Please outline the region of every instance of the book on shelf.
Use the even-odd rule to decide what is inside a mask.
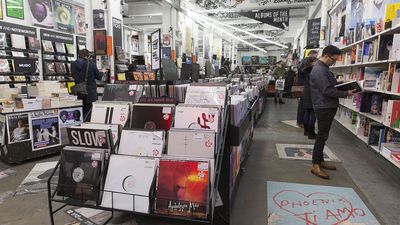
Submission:
[[[358,81],[354,80],[352,81],[351,81],[336,85],[335,87],[339,90],[345,91],[354,90],[355,90],[354,94],[355,93],[364,91],[363,90],[363,83],[362,81]]]
[[[383,98],[381,94],[372,94],[371,101],[371,106],[370,113],[374,115],[381,115],[382,111],[382,106]]]
[[[383,71],[382,68],[369,67],[365,67],[364,74],[364,88],[371,88],[378,89],[379,86],[380,88],[380,82],[382,71]]]
[[[392,50],[391,50],[389,59],[394,60],[400,60],[400,34],[398,33],[397,33],[393,35],[393,41]]]
[[[394,2],[396,3],[386,4],[386,6],[384,20],[386,30],[387,28],[392,28],[392,23],[395,18],[398,17],[398,12],[400,9],[400,2]]]
[[[390,50],[392,49],[393,43],[393,36],[395,35],[391,34],[393,35],[381,35],[380,37],[378,55],[378,60],[388,60],[390,55]]]
[[[381,111],[385,112],[383,120],[383,123],[387,126],[395,128],[400,128],[400,100],[388,100],[387,103],[382,104],[387,108],[383,108],[383,110]]]
[[[7,39],[7,35],[4,33],[0,33],[0,47],[4,48],[7,47],[8,47]]]
[[[369,128],[368,145],[375,146],[379,146],[381,141],[383,141],[382,138],[382,132],[384,132],[385,128],[385,126],[381,124],[373,122],[368,125],[370,126]]]
[[[13,34],[11,34],[11,40],[12,46],[13,48],[22,49],[26,49],[26,47],[25,36],[21,35]]]

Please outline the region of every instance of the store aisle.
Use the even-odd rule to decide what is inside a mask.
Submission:
[[[231,225],[256,225],[267,224],[267,200],[266,181],[272,181],[344,187],[353,188],[376,217],[381,224],[394,225],[400,221],[399,209],[400,205],[400,171],[380,156],[376,154],[338,124],[333,125],[327,145],[330,149],[342,162],[336,164],[339,170],[327,172],[331,175],[331,180],[324,180],[310,174],[311,161],[293,160],[280,160],[276,150],[275,144],[314,144],[303,136],[302,130],[282,123],[283,120],[294,120],[296,116],[297,104],[296,100],[286,100],[286,105],[277,105],[269,98],[266,110],[258,122],[246,167],[240,181],[231,215]]]

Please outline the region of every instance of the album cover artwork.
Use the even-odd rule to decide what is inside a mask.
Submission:
[[[168,133],[168,148],[167,155],[184,156],[193,156],[209,158],[214,158],[216,141],[216,133],[212,131],[202,130],[177,129],[176,129],[172,128]]]
[[[32,118],[32,145],[33,151],[49,148],[60,145],[61,144],[60,135],[60,130],[58,117],[49,117],[45,118]]]
[[[8,132],[8,140],[9,144],[15,143],[16,142],[20,142],[27,141],[31,139],[30,130],[31,130],[31,126],[29,123],[29,115],[28,113],[25,113],[21,114],[14,114],[6,115],[7,124]]]
[[[26,49],[26,47],[25,36],[21,35],[13,34],[11,34],[11,40],[12,46],[13,48],[22,49]]]
[[[41,192],[46,192],[47,190],[47,182],[55,168],[58,162],[59,161],[50,161],[52,162],[47,162],[39,163],[35,164],[35,165],[17,189],[15,193],[16,196],[24,195],[29,194]],[[58,178],[58,173],[56,173],[53,177],[51,182],[56,182]]]
[[[38,39],[34,37],[30,36],[28,38],[28,43],[29,49],[34,50],[39,50],[40,48],[40,43]]]
[[[56,72],[59,74],[65,74],[67,73],[65,64],[64,63],[60,63],[56,62],[55,64]]]
[[[66,53],[66,51],[64,43],[56,42],[55,41],[55,45],[57,53]]]
[[[32,18],[32,21],[33,25],[39,26],[47,28],[54,28],[54,23],[53,2],[49,0],[28,0],[30,10]]]
[[[251,57],[249,56],[243,56],[242,59],[242,65],[251,65]]]
[[[85,35],[87,30],[86,27],[86,19],[85,10],[83,7],[75,6],[74,6],[75,24],[76,34],[83,35]]]
[[[170,105],[140,104],[134,104],[133,107],[132,119],[131,128],[139,129],[152,130],[163,130],[168,131],[172,124],[174,105]]]
[[[142,95],[143,89],[143,85],[139,85],[119,84],[107,84],[104,89],[103,97],[102,100],[105,101],[125,101],[130,102],[137,103]]]
[[[106,33],[106,30],[94,30],[94,50],[96,55],[106,55],[107,51]]]
[[[251,56],[251,65],[259,65],[260,64],[259,59],[260,59],[259,56]]]
[[[150,213],[150,206],[149,197],[156,171],[156,160],[148,158],[128,156],[124,155],[111,155],[104,190],[102,202],[102,206],[104,207],[137,212],[146,213]]]
[[[73,44],[66,43],[65,46],[68,54],[75,54],[75,49],[73,45]]]
[[[0,33],[0,47],[8,47],[7,39],[7,35],[4,33]]]
[[[143,77],[143,73],[141,72],[133,72],[134,80],[144,80]]]
[[[45,75],[52,75],[56,74],[55,65],[55,63],[51,62],[46,62],[45,61],[44,66]]]
[[[0,73],[9,73],[11,72],[9,62],[7,59],[0,59]]]
[[[65,147],[61,152],[59,177],[57,191],[57,195],[61,196],[70,197],[74,199],[99,201],[100,184],[101,174],[104,158],[104,152],[97,150],[89,151],[89,149],[82,149],[81,151],[73,147]]]
[[[60,109],[59,114],[59,123],[61,128],[67,127],[80,125],[83,121],[83,117],[82,108],[66,108],[64,109]]]
[[[206,106],[181,105],[180,105],[177,105],[175,112],[175,123],[174,128],[182,128],[198,130],[200,129],[211,130],[219,133],[220,113],[218,107]]]
[[[144,80],[154,80],[156,79],[155,74],[154,72],[144,72],[143,75]]]
[[[57,27],[58,30],[70,33],[75,33],[75,20],[73,12],[73,6],[59,0],[54,0],[54,4],[55,20]]]
[[[171,215],[207,219],[209,194],[209,162],[174,160],[168,160],[164,159],[159,161],[159,166],[157,180],[157,187],[155,205],[155,213],[169,215]]]
[[[129,105],[121,104],[103,103],[99,103],[95,102],[93,104],[91,118],[91,122],[99,123],[112,124],[119,124],[125,127],[129,117],[129,109],[130,109]]]
[[[123,130],[121,134],[121,139],[118,152],[119,154],[128,155],[140,156],[159,157],[162,155],[165,142],[165,131],[155,131],[133,130]]]
[[[55,52],[54,49],[53,43],[51,41],[43,40],[42,39],[43,47],[44,52]]]
[[[105,27],[105,19],[104,10],[100,9],[93,9],[93,25],[94,29],[104,29]]]
[[[121,128],[122,127],[118,124],[109,124],[95,123],[89,122],[87,123],[83,123],[79,126],[82,128],[94,129],[103,130],[111,130],[113,144],[115,144],[117,143],[119,139],[119,135]]]

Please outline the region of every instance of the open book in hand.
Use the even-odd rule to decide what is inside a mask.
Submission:
[[[361,92],[363,91],[363,81],[358,81],[355,80],[351,81],[343,83],[334,86],[339,90],[346,91],[352,90],[355,90],[354,93]]]

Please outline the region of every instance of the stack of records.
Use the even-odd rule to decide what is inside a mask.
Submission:
[[[13,48],[22,49],[26,49],[26,47],[25,36],[13,34],[11,34],[11,40],[12,46]]]
[[[156,159],[143,158],[121,155],[111,155],[102,201],[102,206],[109,208],[146,213],[150,213],[150,194],[153,184],[156,171]]]
[[[98,102],[93,103],[91,118],[91,122],[97,123],[114,124],[119,124],[123,126],[121,127],[125,127],[129,117],[129,113],[130,105],[126,103],[122,103],[120,104],[113,102],[114,103]]]
[[[209,199],[209,161],[192,161],[168,159],[162,159],[159,163],[159,167],[157,179],[157,185],[155,205],[155,212],[159,214],[170,215],[206,219],[209,209],[208,205]]]
[[[197,130],[202,129],[211,130],[219,133],[220,125],[220,107],[216,106],[178,105],[175,111],[175,128],[184,128]]]
[[[131,128],[139,129],[152,130],[161,130],[168,131],[171,127],[173,119],[173,110],[176,105],[164,104],[135,104],[133,106],[132,119]]]
[[[80,200],[90,200],[98,202],[100,198],[99,196],[102,177],[101,176],[102,172],[105,168],[104,155],[105,155],[104,151],[98,149],[66,146],[61,152],[59,177],[57,191],[58,195]]]
[[[165,131],[155,131],[133,130],[123,130],[121,135],[121,139],[118,152],[119,154],[139,156],[160,157],[162,156],[165,140]]]
[[[54,50],[53,43],[50,41],[44,40],[42,42],[43,44],[43,48],[44,52],[49,52],[53,53],[55,52]]]
[[[143,85],[138,85],[118,84],[107,84],[105,87],[103,96],[102,100],[105,101],[125,101],[130,102],[137,103],[142,95],[143,89]]]

